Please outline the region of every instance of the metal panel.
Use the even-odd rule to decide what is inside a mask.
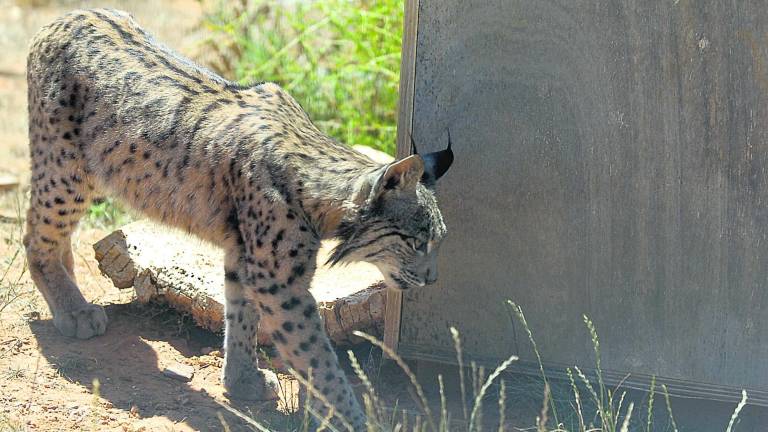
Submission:
[[[768,97],[768,10],[762,2],[668,1],[422,0],[418,8],[413,126],[415,139],[426,152],[443,147],[450,126],[457,161],[437,189],[450,233],[441,251],[439,284],[408,293],[403,298],[399,351],[416,358],[425,353],[450,353],[449,324],[460,328],[468,355],[497,360],[515,352],[528,361],[534,359],[524,333],[515,325],[502,301],[511,299],[523,306],[545,359],[555,364],[593,365],[593,354],[581,314],[590,315],[600,332],[604,368],[620,374],[657,375],[707,391],[708,384],[768,391],[768,175]]]

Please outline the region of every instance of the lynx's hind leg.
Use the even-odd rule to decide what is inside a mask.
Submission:
[[[40,82],[32,79],[29,84],[29,127],[30,151],[32,160],[31,199],[27,217],[27,228],[24,240],[31,277],[44,297],[53,315],[54,326],[64,335],[84,339],[103,334],[106,330],[107,318],[102,307],[87,302],[75,283],[71,245],[71,235],[89,205],[92,188],[88,182],[77,121],[77,89],[71,84],[57,84],[57,92],[40,88]]]

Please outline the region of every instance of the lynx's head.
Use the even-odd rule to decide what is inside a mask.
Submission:
[[[433,283],[437,280],[437,253],[447,231],[434,194],[434,184],[449,168],[453,160],[449,133],[447,150],[421,155],[416,154],[383,166],[360,179],[355,187],[351,216],[341,222],[336,234],[341,241],[328,261],[334,264],[343,261],[368,261],[378,266],[390,286],[404,290]]]

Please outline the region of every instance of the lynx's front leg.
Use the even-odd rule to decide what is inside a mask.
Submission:
[[[240,282],[240,274],[242,273],[241,252],[237,247],[225,253],[225,358],[222,379],[223,384],[229,397],[242,400],[263,400],[276,399],[278,395],[278,380],[275,374],[267,369],[258,369],[257,335],[259,324],[259,314],[252,302],[246,298],[243,286]]]
[[[308,380],[310,368],[312,372],[311,381],[315,390],[333,404],[336,411],[350,421],[357,431],[364,427],[365,417],[326,335],[313,297],[308,290],[310,280],[314,271],[318,241],[309,234],[307,227],[297,222],[295,226],[272,221],[272,224],[256,223],[249,228],[257,237],[249,236],[254,242],[246,242],[245,269],[243,282],[261,314],[261,325],[267,330],[285,363]],[[314,410],[322,414],[327,413],[327,408],[315,398]]]

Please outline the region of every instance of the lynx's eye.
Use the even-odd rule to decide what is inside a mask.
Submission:
[[[408,243],[413,250],[421,254],[425,254],[427,251],[427,242],[422,241],[414,238],[409,238]]]

